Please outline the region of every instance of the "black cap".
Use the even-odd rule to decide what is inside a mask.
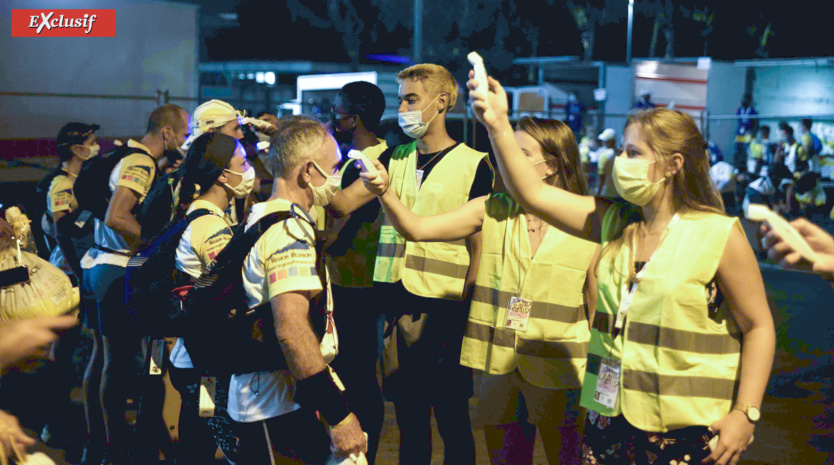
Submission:
[[[98,130],[100,126],[96,124],[88,124],[76,122],[70,122],[62,127],[57,136],[57,147],[67,147],[78,144],[83,144],[89,136],[92,133]]]

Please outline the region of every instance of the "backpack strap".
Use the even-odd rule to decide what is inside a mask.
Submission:
[[[155,245],[164,243],[173,240],[179,241],[190,223],[198,218],[207,215],[214,213],[210,210],[205,208],[201,208],[193,211],[178,223],[173,223],[162,231],[155,237],[147,242],[148,246],[146,249],[132,256],[128,262],[127,267],[137,267],[142,265],[156,249]]]

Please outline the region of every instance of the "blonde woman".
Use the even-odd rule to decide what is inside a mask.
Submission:
[[[541,218],[526,212],[507,194],[493,194],[475,198],[457,209],[438,215],[419,217],[401,203],[383,180],[388,176],[381,163],[376,164],[383,177],[367,181],[368,188],[379,195],[389,221],[407,241],[456,241],[480,232],[484,240],[461,352],[461,364],[481,371],[476,386],[479,400],[476,421],[484,425],[487,446],[492,463],[531,464],[537,427],[550,463],[579,464],[581,457],[580,449],[582,417],[579,413],[578,396],[585,365],[596,291],[592,270],[598,246],[550,227]],[[576,193],[585,193],[586,186],[575,138],[569,127],[562,122],[540,120],[526,117],[519,120],[514,136],[536,176],[548,184]]]
[[[581,405],[590,410],[585,430],[584,461],[591,464],[700,463],[735,464],[751,439],[772,365],[775,342],[773,323],[756,260],[737,219],[725,217],[720,196],[709,180],[706,143],[690,116],[666,109],[652,109],[631,114],[625,126],[622,152],[616,159],[612,176],[623,203],[575,194],[542,182],[517,145],[507,118],[507,96],[498,82],[491,79],[488,100],[478,92],[471,93],[475,114],[486,126],[507,188],[525,210],[534,212],[559,229],[603,245],[598,268],[598,310],[592,326],[588,365],[582,388]],[[714,435],[718,436],[712,451],[708,444]]]

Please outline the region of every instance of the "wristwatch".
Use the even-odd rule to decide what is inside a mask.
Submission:
[[[747,405],[740,403],[736,403],[733,410],[738,410],[744,413],[747,417],[750,422],[754,423],[758,421],[761,417],[761,413],[759,409],[753,406]]]

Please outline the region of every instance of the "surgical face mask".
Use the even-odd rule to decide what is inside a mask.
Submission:
[[[613,170],[613,180],[616,190],[621,197],[627,201],[638,206],[644,206],[648,204],[658,191],[664,182],[665,178],[655,183],[650,182],[648,178],[649,166],[655,162],[639,159],[630,159],[618,156],[615,159]]]
[[[90,146],[82,146],[85,147],[89,150],[89,155],[85,156],[77,155],[79,158],[86,161],[98,155],[100,151],[100,146],[97,144]]]
[[[314,167],[326,178],[325,184],[321,186],[315,186],[311,183],[308,184],[312,191],[313,195],[313,203],[317,206],[325,206],[329,204],[333,197],[338,191],[341,185],[341,173],[334,175],[328,175],[317,163],[313,162]]]
[[[249,168],[243,172],[235,172],[225,168],[224,171],[241,176],[242,178],[240,182],[235,186],[231,186],[227,183],[222,184],[233,192],[235,198],[240,199],[246,198],[251,192],[254,186],[255,176],[255,171],[253,167],[249,166]]]
[[[430,122],[422,122],[422,113],[431,106],[436,101],[440,94],[439,94],[422,110],[418,110],[403,112],[399,112],[398,117],[399,126],[403,129],[404,133],[410,137],[416,139],[422,137],[427,131],[428,127],[431,122],[439,113],[435,113],[429,121]]]

